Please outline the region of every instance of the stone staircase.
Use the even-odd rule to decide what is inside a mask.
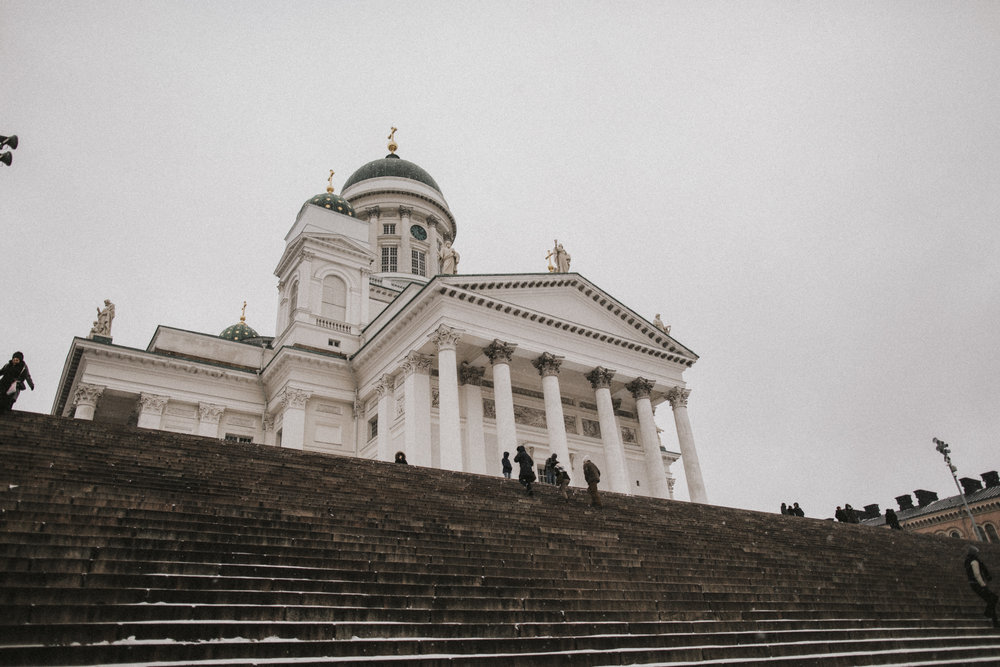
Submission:
[[[569,503],[544,484],[529,499],[515,480],[374,462],[16,412],[0,420],[0,665],[283,665],[336,662],[347,665],[617,665],[621,664],[934,665],[1000,664],[1000,635],[981,614],[982,604],[964,582],[964,542],[855,525],[606,493],[604,510],[590,510],[585,490],[572,489]],[[1000,572],[999,545],[984,545],[984,558]]]

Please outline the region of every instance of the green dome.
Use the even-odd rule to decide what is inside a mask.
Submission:
[[[355,171],[347,180],[344,185],[344,190],[357,183],[365,180],[382,177],[389,177],[404,178],[424,183],[443,195],[440,188],[427,171],[415,164],[390,153],[385,158],[370,162]]]
[[[352,217],[356,217],[354,209],[348,201],[340,196],[332,192],[324,192],[309,199],[307,203],[316,206]]]
[[[242,321],[225,329],[218,337],[225,339],[242,342],[248,339],[254,339],[259,338],[259,334],[244,322]]]

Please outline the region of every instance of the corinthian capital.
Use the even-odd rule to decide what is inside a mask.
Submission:
[[[549,376],[558,375],[562,361],[562,359],[550,353],[546,352],[530,362],[538,370],[540,375],[544,377]]]
[[[401,364],[400,368],[404,376],[408,376],[417,371],[425,373],[429,372],[432,364],[432,358],[414,351],[411,351]]]
[[[485,367],[477,367],[469,365],[467,361],[463,361],[458,370],[458,373],[461,384],[466,385],[481,386],[485,370]]]
[[[517,345],[495,339],[490,345],[483,349],[484,354],[488,357],[493,365],[500,363],[510,364],[515,349]]]
[[[377,221],[380,216],[380,206],[373,206],[365,208],[365,213],[367,214],[369,222]]]
[[[411,217],[413,209],[409,207],[403,206],[398,206],[398,212],[401,219],[407,219]]]
[[[442,324],[429,338],[437,345],[439,351],[444,350],[454,350],[461,337],[461,333],[457,330]]]
[[[394,382],[392,376],[385,374],[375,383],[374,388],[379,400],[392,392],[394,388]]]
[[[631,393],[634,399],[649,398],[651,392],[655,384],[655,382],[639,377],[634,380],[626,384],[625,386]]]
[[[205,403],[199,403],[199,417],[202,422],[211,423],[218,423],[220,418],[226,408],[220,405]]]
[[[308,400],[311,396],[311,393],[304,390],[292,387],[286,387],[283,392],[281,399],[282,406],[286,409],[304,409]]]
[[[162,411],[169,399],[165,396],[146,393],[141,393],[139,400],[143,412],[161,414]]]
[[[105,387],[91,384],[80,384],[75,392],[73,404],[74,406],[82,404],[85,405],[95,406],[103,393]]]
[[[681,407],[687,407],[689,396],[692,390],[682,387],[674,387],[669,390],[666,397],[674,409]]]
[[[591,384],[593,389],[604,388],[610,388],[612,380],[616,371],[599,366],[585,375]]]

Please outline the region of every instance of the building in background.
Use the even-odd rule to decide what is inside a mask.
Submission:
[[[903,530],[916,532],[943,535],[969,540],[976,539],[964,505],[968,505],[980,532],[980,540],[1000,543],[1000,477],[995,470],[981,474],[982,481],[966,477],[959,480],[963,488],[964,494],[938,499],[937,493],[921,489],[913,491],[918,501],[915,507],[910,493],[895,497],[900,509],[896,513]],[[885,520],[878,505],[868,505],[860,516],[862,524],[875,526],[885,526]]]
[[[458,273],[459,256],[452,246],[459,228],[439,186],[423,168],[399,157],[391,134],[388,154],[355,170],[338,196],[332,186],[305,202],[285,237],[285,250],[276,267],[279,301],[274,337],[259,335],[244,318],[217,336],[159,325],[145,350],[115,345],[109,331],[72,341],[52,410],[53,414],[241,441],[391,461],[400,449],[412,464],[485,474],[499,474],[501,454],[523,444],[539,463],[553,453],[570,468],[574,484],[583,484],[582,459],[588,453],[603,470],[602,487],[615,492],[673,498],[672,463],[682,457],[691,500],[707,502],[686,407],[689,394],[682,375],[699,357],[672,337],[658,316],[653,324],[580,275],[569,271],[570,256],[556,240],[547,273],[478,275]],[[661,446],[653,411],[666,402],[673,412],[681,452],[670,452]]]

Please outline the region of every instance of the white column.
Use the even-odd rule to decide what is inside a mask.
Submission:
[[[559,462],[565,467],[570,466],[567,438],[558,377],[562,359],[550,353],[546,352],[531,362],[541,375],[546,417],[546,423],[551,453],[556,454]]]
[[[516,345],[497,340],[482,350],[491,361],[493,371],[494,393],[498,444],[500,451],[509,451],[512,458],[516,452],[517,442],[513,403],[513,398],[510,365]]]
[[[394,454],[391,450],[390,425],[392,420],[392,401],[394,385],[392,376],[385,375],[375,384],[375,389],[378,396],[377,419],[377,437],[376,455],[378,461],[394,461]]]
[[[459,369],[459,378],[462,384],[462,389],[465,411],[465,438],[463,462],[465,471],[481,474],[488,474],[485,444],[484,417],[481,386],[485,368],[470,366],[464,361]]]
[[[631,493],[620,429],[614,411],[610,388],[615,371],[598,366],[586,376],[594,388],[602,439],[607,466],[608,487],[610,491],[627,494]]]
[[[440,460],[441,468],[450,470],[463,471],[463,462],[459,405],[456,347],[462,333],[452,328],[442,325],[429,338],[436,344],[438,352],[439,404]]]
[[[649,495],[653,497],[666,499],[671,497],[670,491],[660,449],[660,445],[650,395],[655,383],[640,377],[625,385],[635,399],[640,429],[639,436],[645,459],[648,482],[650,486]]]
[[[430,370],[432,362],[431,358],[411,351],[400,367],[404,377],[403,381],[404,429],[404,450],[409,464],[428,467],[432,466],[430,410],[431,406]]]
[[[217,438],[219,437],[219,426],[220,418],[226,408],[224,406],[206,403],[199,403],[199,422],[197,431],[198,435]]]
[[[311,394],[304,390],[292,387],[286,387],[283,391],[280,401],[283,409],[282,426],[282,437],[281,444],[282,448],[304,449],[305,435],[305,406]]]
[[[154,429],[159,429],[161,424],[162,413],[169,397],[154,394],[142,393],[139,398],[140,406],[140,412],[138,419],[137,426],[141,428]]]
[[[80,384],[77,389],[74,395],[74,418],[85,420],[93,420],[97,404],[106,387],[88,384]]]
[[[673,409],[675,424],[691,502],[708,503],[707,497],[690,424],[687,413],[687,404],[690,390],[682,387],[674,387],[668,392],[667,397],[671,404]]]

